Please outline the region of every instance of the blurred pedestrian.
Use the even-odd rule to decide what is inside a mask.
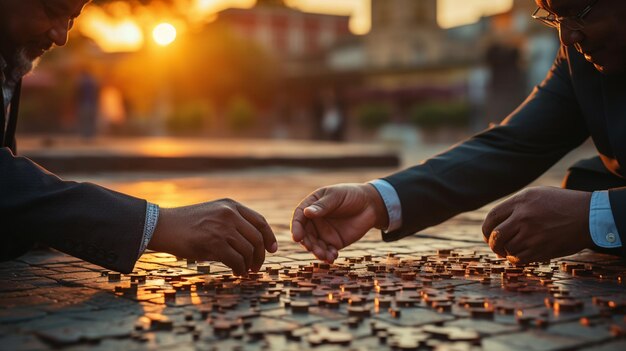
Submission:
[[[84,140],[90,140],[97,134],[97,121],[99,106],[99,86],[95,78],[88,70],[85,69],[80,72],[77,83],[77,90],[76,94],[79,132],[81,136]]]
[[[344,102],[341,95],[338,92],[336,88],[326,88],[321,91],[316,111],[317,116],[315,119],[320,122],[321,140],[336,141],[334,142],[344,141],[346,136],[347,122]]]

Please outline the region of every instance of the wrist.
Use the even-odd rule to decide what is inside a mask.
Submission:
[[[372,184],[366,184],[364,188],[367,194],[369,201],[369,205],[373,210],[375,218],[375,222],[374,227],[381,230],[388,228],[389,224],[389,216],[383,198]]]
[[[148,249],[163,252],[168,251],[167,246],[170,229],[170,225],[172,214],[172,209],[164,208],[160,208],[159,217],[151,240],[148,244]]]
[[[581,192],[581,201],[584,205],[584,214],[582,217],[584,220],[582,227],[587,229],[584,231],[584,235],[583,239],[584,247],[588,249],[595,249],[596,247],[592,237],[590,226],[590,216],[591,206],[592,192]]]

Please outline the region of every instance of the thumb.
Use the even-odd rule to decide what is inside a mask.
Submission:
[[[331,194],[327,194],[309,206],[304,209],[304,213],[306,217],[311,218],[318,218],[323,217],[331,213],[339,207],[340,203],[339,197]]]

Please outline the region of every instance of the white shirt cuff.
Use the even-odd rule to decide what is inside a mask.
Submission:
[[[158,219],[159,213],[159,206],[148,202],[146,210],[146,216],[143,235],[138,255],[138,259],[147,248],[150,241],[154,233]]]
[[[589,223],[589,228],[593,242],[598,246],[602,248],[618,248],[622,246],[621,240],[616,226],[611,207],[608,191],[597,191],[592,194],[590,206]]]
[[[402,212],[400,199],[394,187],[388,182],[382,179],[379,179],[368,182],[373,185],[381,196],[383,200],[387,210],[389,221],[389,227],[382,231],[387,232],[392,232],[401,228],[402,224]]]

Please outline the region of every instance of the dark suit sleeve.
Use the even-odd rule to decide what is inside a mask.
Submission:
[[[566,49],[561,49],[551,70],[544,81],[534,90],[524,103],[498,126],[479,134],[441,154],[429,159],[421,164],[385,178],[398,192],[402,209],[402,227],[397,231],[382,234],[385,241],[393,241],[439,223],[459,213],[476,209],[517,190],[530,183],[571,150],[586,140],[589,135],[572,87]]]
[[[66,253],[107,268],[123,272],[131,272],[137,258],[145,222],[146,208],[146,201],[115,192],[93,184],[64,181],[40,167],[28,159],[14,156],[8,148],[0,148],[0,240],[2,244],[0,251],[0,259],[6,260],[18,257],[31,247],[36,242],[41,242]]]
[[[609,197],[612,211],[613,215],[620,237],[623,246],[619,249],[621,256],[626,257],[626,187],[622,188],[613,189],[609,190]]]

